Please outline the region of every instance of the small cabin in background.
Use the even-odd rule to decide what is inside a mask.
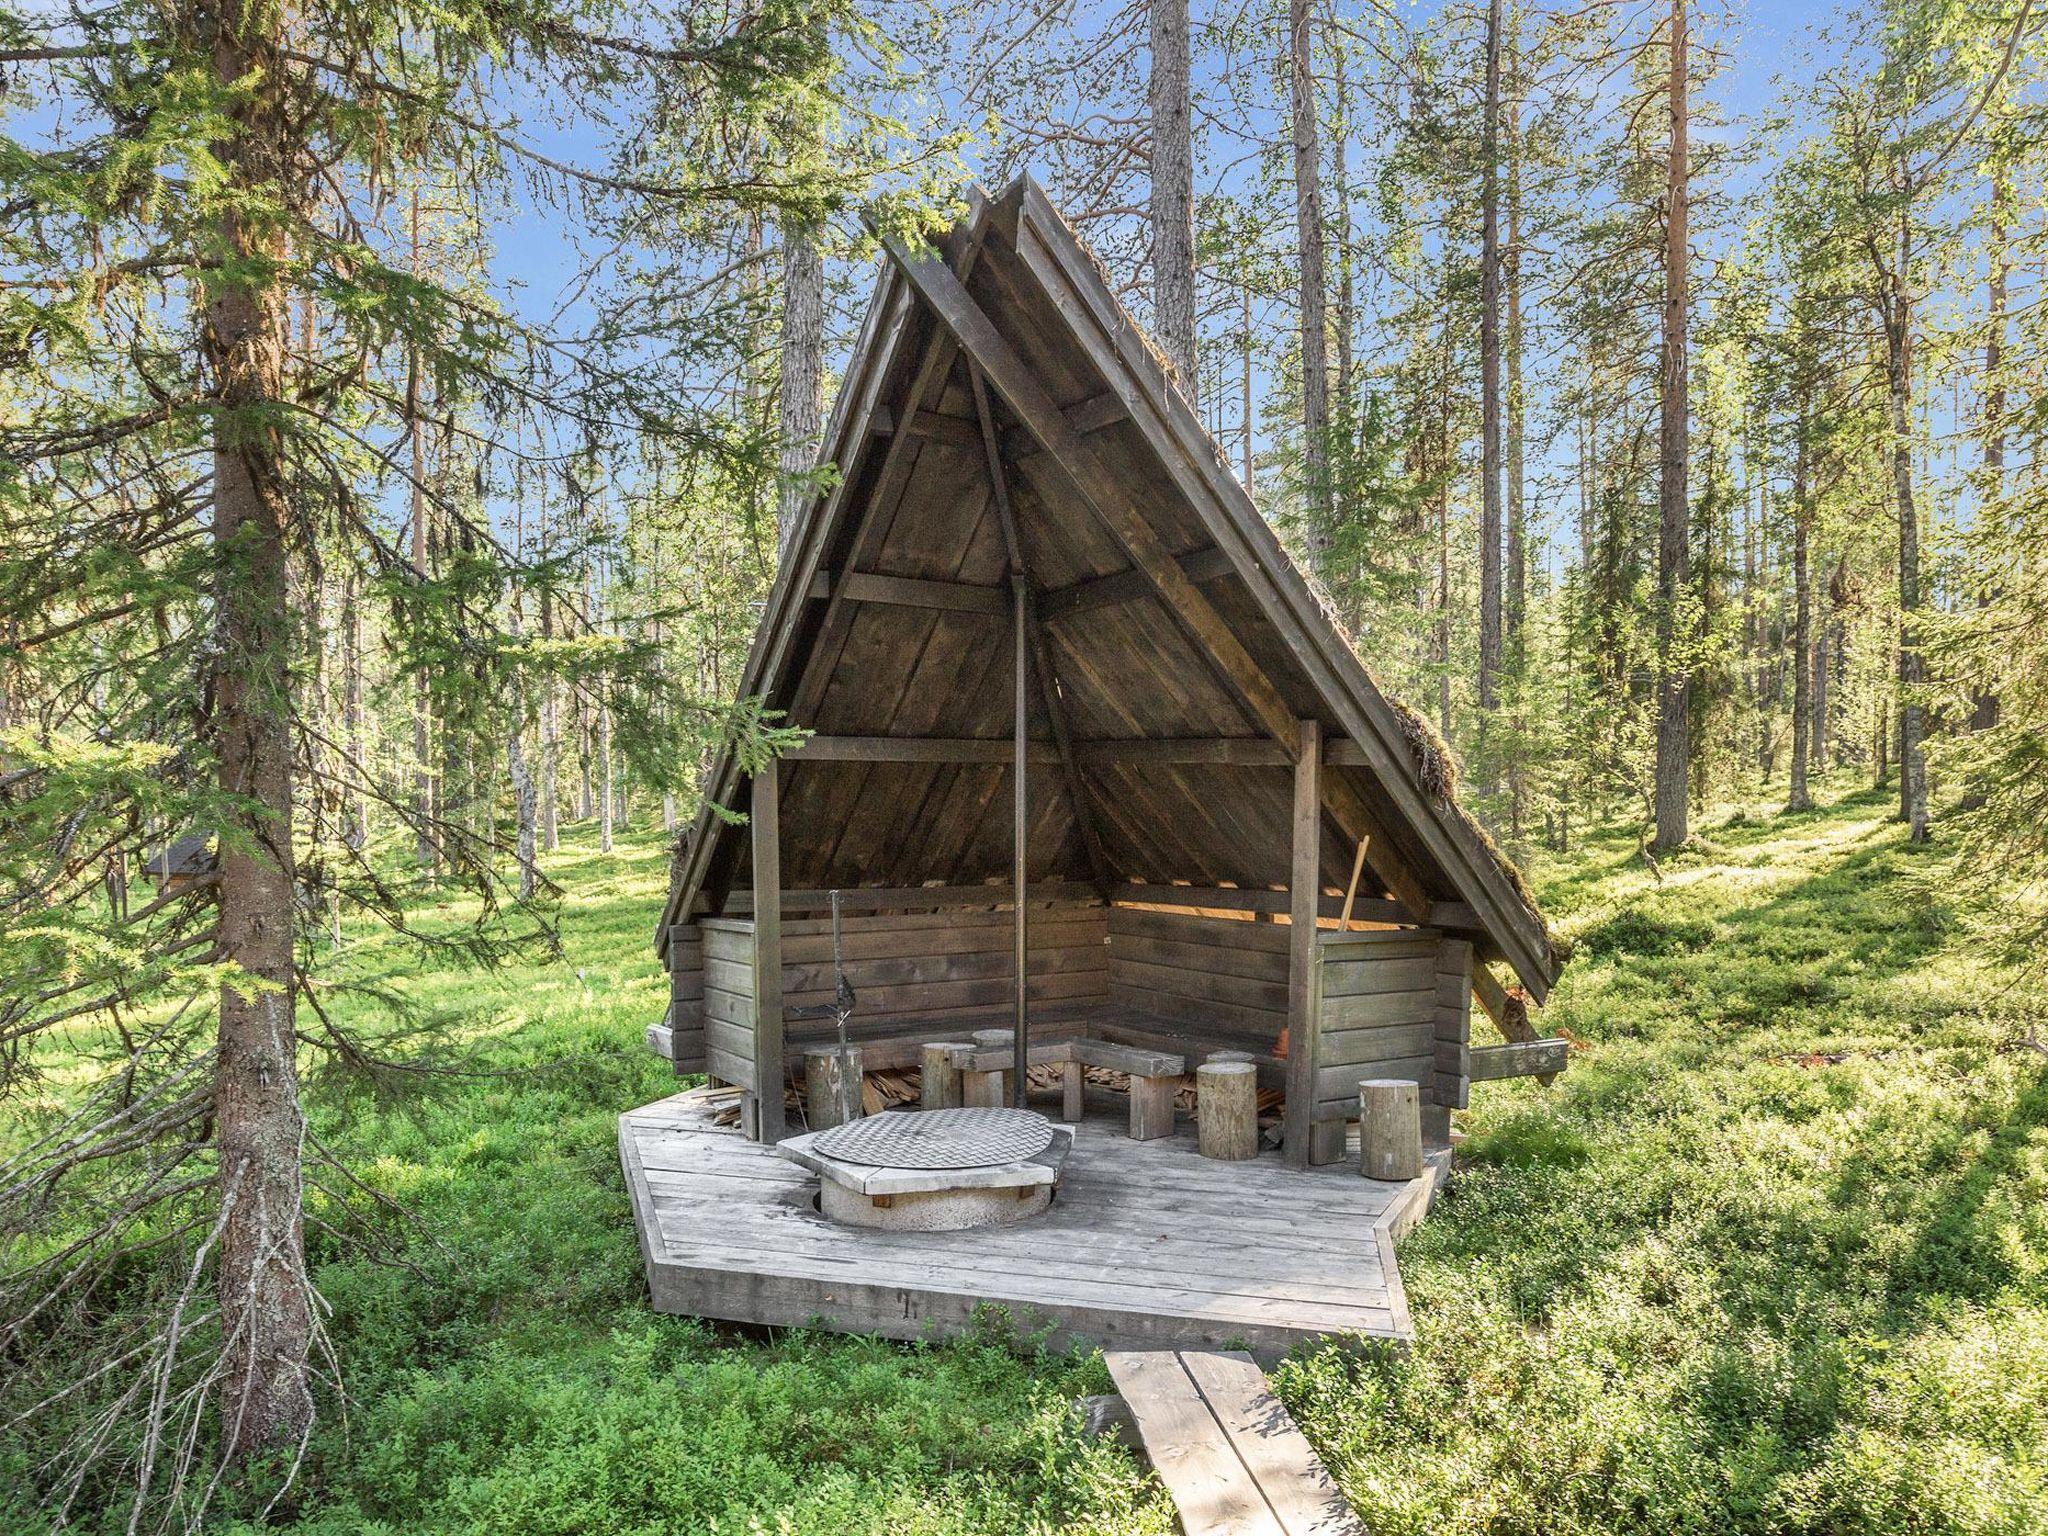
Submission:
[[[202,832],[187,832],[178,836],[150,855],[143,863],[143,874],[155,887],[160,897],[179,894],[215,871],[214,834]]]
[[[933,249],[893,246],[823,448],[840,473],[791,540],[740,685],[813,735],[753,774],[728,751],[712,769],[707,798],[749,817],[734,824],[705,809],[683,840],[655,942],[672,978],[668,1034],[675,1067],[744,1089],[748,1134],[772,1142],[785,1133],[785,1090],[806,1046],[830,1037],[834,980],[828,892],[842,891],[845,965],[859,1002],[849,1028],[868,1066],[916,1066],[920,1041],[963,1040],[986,1023],[1016,1030],[1018,1051],[1083,1037],[1200,1060],[1227,1050],[1254,1060],[1263,1086],[1284,1092],[1284,1155],[1297,1168],[1337,1159],[1367,1077],[1418,1083],[1427,1133],[1440,1142],[1475,1080],[1556,1069],[1562,1047],[1532,1040],[1474,1056],[1473,1001],[1515,1035],[1530,1036],[1520,996],[1541,1004],[1560,962],[1524,884],[1455,799],[1450,768],[1426,724],[1388,699],[1280,544],[1068,225],[1027,178],[972,209]]]

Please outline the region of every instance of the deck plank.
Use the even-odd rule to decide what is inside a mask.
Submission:
[[[747,1323],[822,1326],[908,1339],[966,1327],[983,1302],[1008,1308],[1020,1332],[1044,1331],[1055,1345],[1084,1341],[1111,1347],[1206,1348],[1243,1345],[1266,1360],[1305,1340],[1341,1333],[1397,1340],[1409,1336],[1407,1312],[1385,1227],[1402,1208],[1401,1186],[1375,1184],[1342,1169],[1290,1171],[1276,1154],[1228,1166],[1200,1159],[1188,1127],[1158,1142],[1129,1141],[1118,1114],[1082,1121],[1059,1198],[1049,1212],[1014,1226],[945,1233],[879,1232],[840,1226],[815,1212],[811,1174],[711,1120],[708,1111],[679,1094],[620,1117],[621,1156],[656,1309]]]

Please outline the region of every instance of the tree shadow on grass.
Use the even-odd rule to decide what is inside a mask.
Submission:
[[[1911,1243],[1889,1269],[1885,1291],[1888,1306],[1905,1323],[1922,1320],[1930,1307],[1944,1300],[1988,1301],[2024,1278],[2014,1266],[2010,1230],[1990,1207],[2000,1187],[2026,1179],[2029,1146],[2048,1125],[2048,1066],[2037,1068],[1980,1152],[1970,1156],[1967,1146],[1983,1128],[1982,1117],[1972,1115],[1948,1126],[1930,1143],[1927,1164],[1958,1167],[1949,1177],[1922,1175],[1938,1187],[1924,1205],[1928,1213]],[[1856,1199],[1868,1176],[1865,1169],[1847,1169],[1837,1187],[1840,1199]]]
[[[1569,1001],[1560,1012],[1597,1046],[1553,1099],[1536,1099],[1532,1088],[1481,1090],[1530,1094],[1531,1102],[1482,1121],[1466,1150],[1467,1167],[1492,1176],[1448,1197],[1448,1228],[1427,1244],[1446,1260],[1480,1260],[1510,1251],[1520,1299],[1540,1311],[1649,1235],[1698,1223],[1693,1203],[1714,1194],[1634,1153],[1625,1142],[1632,1135],[1710,1155],[1714,1143],[1732,1146],[1750,1118],[1798,1120],[1793,1104],[1771,1103],[1771,1088],[1726,1077],[1767,1069],[1757,1053],[1820,1054],[1845,1024],[1863,1033],[1893,1026],[1885,988],[1936,958],[1947,939],[1938,923],[1918,920],[1898,883],[1912,854],[1890,833],[1874,836],[1761,898],[1724,908],[1705,901],[1681,914],[1651,893],[1602,953],[1612,971],[1586,997],[1582,1014]],[[1870,1262],[1851,1218],[1801,1225],[1795,1202],[1775,1233],[1766,1206],[1736,1201],[1760,1227],[1732,1224],[1726,1233],[1730,1311],[1783,1329],[1791,1314],[1844,1287],[1866,1292],[1886,1277],[1857,1267]],[[1752,1030],[1772,1034],[1735,1056],[1737,1038]],[[1527,1242],[1530,1228],[1553,1234],[1555,1241]]]

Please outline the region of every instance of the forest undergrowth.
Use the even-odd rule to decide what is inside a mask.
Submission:
[[[2048,1532],[2048,1065],[2040,1000],[1997,969],[1943,902],[1952,852],[1908,845],[1891,796],[1842,781],[1808,814],[1724,806],[1654,875],[1622,826],[1533,870],[1540,897],[1577,953],[1541,1023],[1582,1043],[1557,1084],[1493,1083],[1475,1091],[1455,1184],[1400,1254],[1418,1335],[1410,1351],[1302,1351],[1274,1379],[1374,1532]],[[676,1086],[640,1041],[664,994],[649,938],[667,868],[658,834],[604,856],[573,836],[549,871],[564,889],[562,959],[497,973],[413,971],[388,978],[463,1070],[392,1088],[330,1073],[307,1085],[314,1130],[407,1215],[379,1253],[308,1227],[312,1261],[346,1377],[347,1403],[329,1404],[299,1485],[272,1520],[307,1533],[489,1532],[496,1536],[666,1533],[1171,1532],[1171,1503],[1139,1463],[1081,1437],[1068,1405],[1110,1385],[1097,1355],[1046,1355],[994,1317],[972,1338],[932,1346],[722,1326],[650,1313],[616,1153],[616,1115]],[[0,1527],[29,1532],[44,1516],[16,1499],[35,1443],[32,1425],[0,1440]],[[376,973],[368,939],[346,964]]]

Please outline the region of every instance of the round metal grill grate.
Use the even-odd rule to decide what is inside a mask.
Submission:
[[[985,1167],[1026,1160],[1045,1150],[1055,1135],[1049,1120],[1036,1112],[1012,1108],[977,1107],[920,1111],[898,1111],[846,1122],[819,1134],[812,1147],[817,1153],[850,1163],[873,1166],[924,1169],[964,1169]]]

